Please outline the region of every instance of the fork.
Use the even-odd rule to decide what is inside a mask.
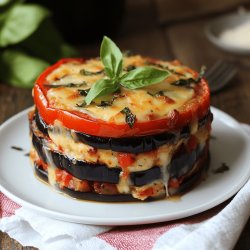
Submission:
[[[206,72],[204,76],[208,81],[211,93],[216,92],[220,90],[225,86],[226,86],[229,81],[237,74],[238,70],[232,63],[221,60],[219,60]]]

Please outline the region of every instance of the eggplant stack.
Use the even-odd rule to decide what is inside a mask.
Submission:
[[[30,156],[36,175],[47,182],[61,192],[79,199],[103,201],[146,201],[164,198],[185,192],[199,182],[207,169],[209,156],[209,142],[212,118],[208,85],[202,75],[176,61],[169,62],[137,56],[123,56],[119,76],[111,78],[105,64],[105,59],[96,58],[87,60],[81,59],[64,59],[47,69],[38,79],[33,90],[35,105],[29,116],[32,145]],[[142,72],[152,69],[148,77],[158,76],[151,84],[144,84]],[[141,81],[140,86],[135,88],[136,79]],[[93,95],[97,89],[99,94]]]

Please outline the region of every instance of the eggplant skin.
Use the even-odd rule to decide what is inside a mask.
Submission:
[[[76,136],[79,141],[89,145],[96,148],[101,149],[111,150],[116,152],[135,153],[133,154],[148,152],[156,149],[161,146],[165,144],[169,144],[174,143],[177,138],[176,133],[165,133],[154,135],[138,137],[122,138],[106,138],[93,136],[81,133],[76,132]]]
[[[74,131],[76,136],[72,137],[79,142],[81,142],[98,149],[102,149],[111,150],[117,152],[121,152],[137,154],[140,153],[149,152],[155,150],[161,146],[165,144],[171,144],[182,138],[188,138],[190,135],[190,130],[189,126],[184,126],[180,132],[171,132],[145,136],[136,137],[120,138],[115,138],[99,137],[77,132],[78,131]],[[46,135],[48,135],[48,131],[49,127],[43,120],[37,110],[35,113],[35,119],[37,126],[40,131]],[[207,122],[212,121],[212,113],[209,111],[204,117],[199,120],[198,125],[199,127],[204,126]]]
[[[71,159],[65,155],[59,153],[51,150],[44,146],[43,145],[43,138],[39,138],[34,133],[32,136],[32,142],[35,149],[41,159],[47,164],[51,164],[50,160],[55,166],[59,168],[67,171],[74,176],[82,180],[96,181],[100,181],[105,182],[117,184],[119,182],[119,178],[121,170],[120,168],[109,168],[105,165],[89,163],[84,161],[80,161],[73,159]]]
[[[86,162],[82,161],[73,160],[64,155],[61,154],[57,152],[50,151],[51,155],[52,158],[55,165],[56,166],[64,170],[65,170],[77,178],[81,180],[98,181],[102,182],[106,182],[116,184],[119,182],[119,178],[121,170],[120,168],[108,168],[107,166],[98,164],[90,164]]]
[[[144,200],[140,200],[135,198],[130,194],[116,194],[114,195],[100,194],[93,192],[82,192],[71,189],[65,187],[61,189],[58,185],[57,187],[60,191],[60,192],[64,193],[72,197],[82,200],[87,200],[105,202],[149,202],[165,198],[161,196],[155,197],[150,197]],[[170,191],[170,196],[173,195],[181,194],[185,193],[197,185],[206,172],[209,167],[209,161],[210,159],[208,151],[205,150],[201,156],[200,163],[201,167],[199,169],[196,173],[185,180],[178,189]],[[35,174],[43,181],[48,182],[48,173],[45,171],[35,163],[34,164]]]
[[[41,159],[46,163],[51,164],[48,159],[48,156],[52,162],[55,166],[68,172],[78,179],[83,180],[105,182],[114,184],[118,183],[120,178],[121,168],[109,168],[103,164],[95,164],[70,158],[58,152],[49,149],[43,145],[45,139],[37,137],[34,133],[32,136],[32,142],[35,149]],[[199,145],[196,149],[189,153],[188,154],[184,148],[180,154],[181,148],[179,149],[177,154],[173,156],[171,161],[167,168],[170,178],[178,178],[186,173],[191,170],[193,166],[203,152]],[[135,186],[142,186],[150,183],[155,180],[162,179],[162,173],[160,167],[155,166],[150,169],[142,171],[132,172],[131,171],[130,176],[131,184]]]
[[[62,192],[72,197],[82,200],[98,201],[103,202],[146,202],[153,201],[164,198],[164,197],[161,196],[157,197],[150,197],[144,200],[140,200],[135,198],[130,194],[115,194],[110,195],[100,194],[93,192],[82,192],[71,189],[64,187],[63,189],[58,186],[56,187]],[[43,181],[44,181],[48,183],[48,173],[46,172],[35,163],[34,162],[35,174]]]
[[[48,126],[45,122],[41,117],[37,110],[36,109],[34,116],[35,121],[38,129],[44,134],[48,136]]]
[[[59,168],[65,170],[71,174],[75,177],[81,180],[96,181],[117,184],[119,181],[121,170],[121,168],[108,168],[106,165],[89,163],[84,161],[80,161],[73,159],[71,159],[65,155],[58,152],[53,151],[43,146],[43,138],[39,138],[34,133],[32,136],[32,142],[35,149],[39,157],[47,164],[51,164],[48,159],[48,156],[54,165]],[[133,185],[137,186],[141,186],[149,183],[153,181],[161,178],[161,172],[159,167],[156,166],[146,171],[140,171],[131,173],[131,181]],[[44,153],[46,149],[46,154]]]
[[[138,186],[142,186],[146,184],[150,183],[155,180],[161,179],[162,177],[161,169],[158,167],[154,167],[152,168],[144,171],[132,172],[130,174],[130,178],[133,185]]]

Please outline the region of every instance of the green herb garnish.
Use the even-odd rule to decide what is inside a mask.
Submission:
[[[148,92],[146,93],[153,97],[161,96],[165,96],[164,93],[165,92],[161,90],[155,93]]]
[[[136,69],[136,66],[132,65],[128,65],[125,69],[125,71],[130,71]]]
[[[102,74],[104,71],[105,70],[101,70],[96,72],[91,72],[84,69],[81,69],[80,72],[81,75],[89,76]]]
[[[125,120],[127,124],[128,124],[130,128],[132,128],[136,120],[136,117],[131,111],[128,107],[125,107],[124,109],[120,111],[122,114],[125,114]]]
[[[122,86],[129,89],[135,89],[140,88],[154,84],[163,81],[170,73],[165,70],[160,70],[149,66],[136,68],[126,73],[122,73],[123,63],[123,56],[120,50],[112,40],[105,36],[103,39],[101,46],[100,53],[101,60],[104,66],[104,71],[107,77],[108,78],[98,80],[91,88],[88,94],[85,99],[86,104],[89,105],[95,98],[116,92]]]
[[[170,69],[168,66],[160,64],[161,63],[150,62],[152,61],[147,61],[146,64],[148,65],[157,66],[155,67],[161,68],[168,71],[173,74],[175,74],[181,76],[185,76],[185,74],[180,73],[174,70],[175,69]]]
[[[170,84],[176,86],[177,86],[190,88],[192,83],[196,84],[200,82],[205,73],[206,67],[204,66],[202,66],[198,77],[195,79],[191,78],[185,79],[182,78]]]
[[[104,107],[111,106],[113,102],[113,100],[109,101],[104,101],[102,100],[100,104],[97,104],[98,107]]]
[[[87,96],[88,93],[90,89],[84,89],[86,90],[80,89],[76,90],[78,91],[79,95],[83,96]]]
[[[53,88],[66,87],[72,88],[75,87],[79,87],[86,86],[87,83],[85,82],[77,84],[76,83],[60,84],[44,84],[45,87]]]
[[[76,107],[82,107],[86,106],[86,102],[84,101],[80,104],[76,104]]]

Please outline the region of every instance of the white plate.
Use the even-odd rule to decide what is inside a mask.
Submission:
[[[217,138],[211,141],[211,164],[208,178],[197,187],[188,193],[182,196],[179,201],[164,200],[147,203],[103,203],[84,201],[79,201],[60,194],[54,191],[48,186],[42,183],[35,178],[27,156],[23,155],[29,151],[30,144],[29,139],[27,110],[16,115],[3,124],[0,128],[0,190],[10,198],[23,206],[34,210],[46,216],[66,221],[91,224],[104,225],[123,225],[142,224],[166,221],[177,219],[193,215],[211,208],[221,203],[235,194],[244,184],[248,179],[250,175],[250,144],[249,137],[242,130],[239,124],[232,118],[223,112],[213,108],[214,117],[213,128],[213,135]],[[218,168],[223,161],[230,166],[230,170],[220,174],[214,174],[212,170]],[[24,149],[24,151],[17,151],[11,148],[11,146],[18,146]]]

